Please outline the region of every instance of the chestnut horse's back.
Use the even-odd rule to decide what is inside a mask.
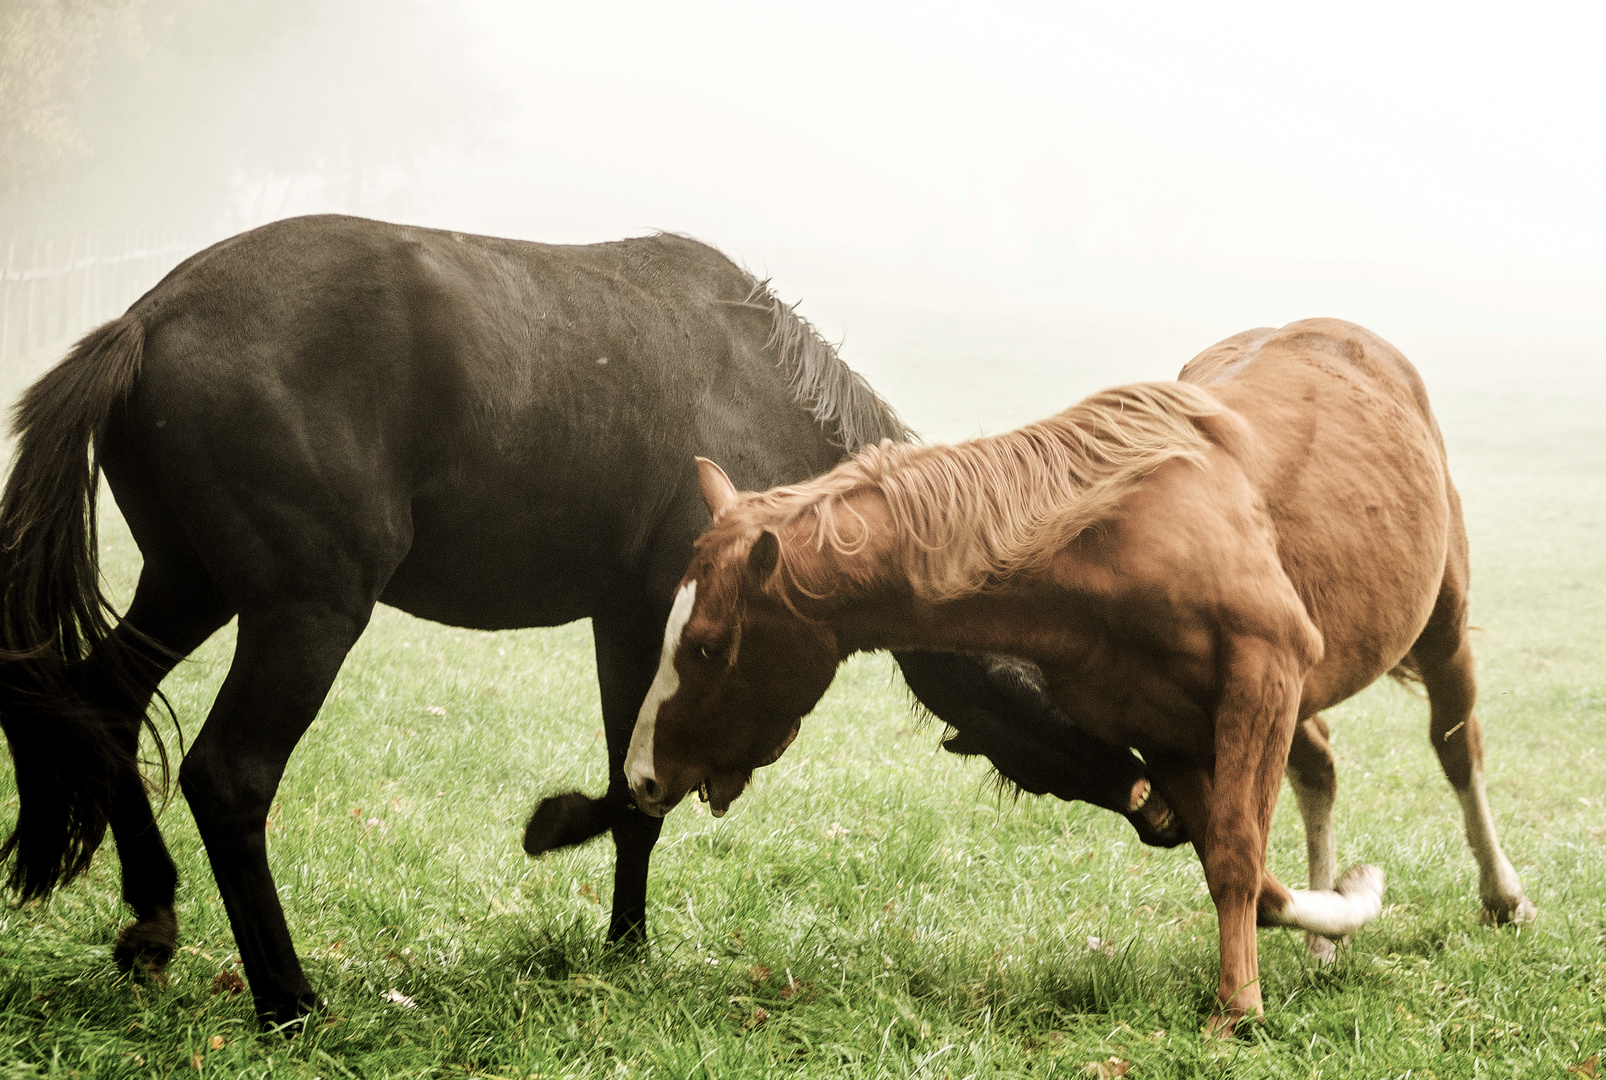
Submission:
[[[1197,355],[1178,378],[1205,385],[1244,422],[1246,432],[1239,460],[1277,523],[1279,557],[1324,639],[1325,657],[1307,682],[1303,713],[1307,716],[1346,698],[1405,661],[1439,605],[1441,587],[1449,576],[1464,598],[1465,537],[1458,503],[1448,477],[1443,443],[1419,375],[1402,354],[1372,332],[1341,320],[1319,319],[1238,334]]]

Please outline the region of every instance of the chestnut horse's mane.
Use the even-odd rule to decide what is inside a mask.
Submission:
[[[1008,433],[950,445],[924,446],[886,442],[871,446],[827,474],[803,484],[748,495],[716,524],[716,531],[788,524],[812,515],[814,549],[853,555],[869,542],[868,525],[847,501],[852,494],[872,488],[883,496],[901,546],[902,564],[917,595],[930,600],[946,600],[977,591],[1011,574],[1046,563],[1083,530],[1105,518],[1159,465],[1174,458],[1200,459],[1211,443],[1195,421],[1223,410],[1207,390],[1188,382],[1139,383],[1098,393],[1059,414]],[[782,576],[807,593],[814,593],[806,568],[781,545]]]

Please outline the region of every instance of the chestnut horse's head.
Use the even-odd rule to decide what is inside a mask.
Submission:
[[[657,674],[640,711],[624,768],[637,808],[660,817],[694,788],[699,788],[718,817],[743,790],[754,769],[777,760],[798,732],[800,721],[829,687],[840,659],[834,633],[825,625],[802,618],[765,588],[779,565],[780,549],[777,534],[756,524],[747,529],[721,519],[738,501],[737,491],[717,464],[698,457],[699,483],[716,525],[704,536],[675,596]]]

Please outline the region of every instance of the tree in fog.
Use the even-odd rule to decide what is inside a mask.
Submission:
[[[45,233],[84,228],[182,225],[212,230],[274,215],[263,200],[293,184],[322,184],[332,201],[355,210],[383,213],[419,162],[436,149],[469,145],[484,138],[502,95],[474,66],[464,33],[414,0],[7,0],[0,7],[0,231]]]

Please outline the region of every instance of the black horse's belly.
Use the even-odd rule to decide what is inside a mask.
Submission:
[[[631,555],[621,536],[627,528],[598,510],[592,494],[577,489],[518,490],[509,476],[507,486],[492,484],[476,493],[455,490],[440,499],[416,501],[413,507],[413,536],[409,552],[392,575],[379,599],[416,616],[460,627],[489,630],[558,625],[595,614],[599,603],[631,587]],[[500,497],[482,497],[485,491],[497,492]]]
[[[496,544],[470,543],[448,547],[427,545],[422,552],[416,545],[389,580],[379,600],[415,616],[458,627],[491,630],[560,625],[595,613],[600,586],[595,568],[586,567],[576,553],[531,544],[512,551]]]

